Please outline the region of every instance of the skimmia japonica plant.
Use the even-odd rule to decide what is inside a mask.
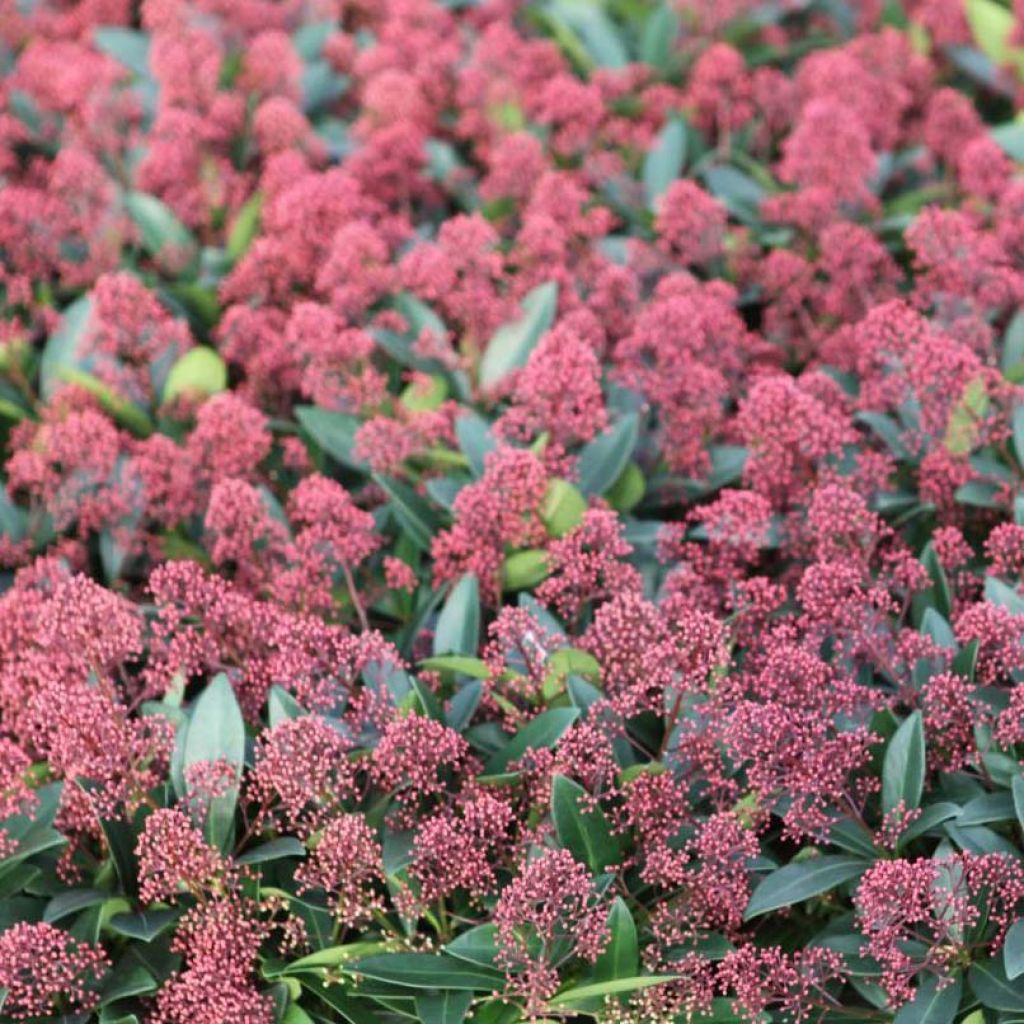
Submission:
[[[1022,0],[0,0],[0,1021],[60,1024],[741,1024],[1021,1024],[1024,1010],[1024,11]]]

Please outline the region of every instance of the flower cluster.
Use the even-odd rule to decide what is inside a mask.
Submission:
[[[837,1021],[1005,1024],[1024,1011],[1024,136],[1024,4],[1019,0],[0,0],[0,1017],[14,1021],[188,1024],[595,1021],[605,1024],[820,1024]]]

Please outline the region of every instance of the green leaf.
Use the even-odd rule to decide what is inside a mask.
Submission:
[[[176,908],[143,911],[135,914],[122,913],[113,915],[107,923],[108,927],[116,933],[148,944],[170,928],[180,917],[181,911]]]
[[[249,865],[263,863],[287,858],[304,857],[307,851],[304,846],[297,838],[286,836],[269,841],[246,851],[239,856],[235,858],[236,863],[242,865]]]
[[[469,573],[460,578],[450,592],[438,618],[432,645],[434,656],[449,653],[471,656],[475,656],[479,645],[481,613],[478,581],[475,575]]]
[[[513,552],[505,558],[502,568],[502,585],[504,590],[517,591],[530,590],[545,579],[550,572],[548,554],[544,549],[531,549]]]
[[[528,723],[503,747],[492,756],[486,765],[485,774],[491,775],[503,772],[509,764],[521,758],[528,749],[553,748],[562,736],[581,714],[579,708],[561,707],[542,712]]]
[[[291,694],[280,686],[275,684],[270,690],[268,700],[268,720],[271,728],[283,721],[302,717],[307,713]]]
[[[754,891],[744,915],[746,921],[762,914],[798,903],[831,890],[837,886],[861,875],[870,864],[863,859],[839,855],[826,855],[796,863],[792,863],[774,871],[763,879]]]
[[[610,824],[600,808],[586,806],[588,796],[583,788],[565,776],[555,774],[552,785],[551,811],[560,844],[571,852],[578,861],[587,865],[595,875],[621,861],[623,853],[620,841],[613,835]]]
[[[346,970],[373,979],[411,988],[446,989],[461,991],[492,991],[503,987],[504,975],[497,971],[443,954],[415,953],[395,953],[368,957],[347,965]]]
[[[1009,41],[1014,25],[1014,17],[1011,11],[992,0],[965,0],[965,11],[970,29],[979,48],[996,66],[1015,65],[1019,71],[1024,71],[1024,50],[1010,46]]]
[[[1015,615],[1024,615],[1024,598],[1012,587],[1008,585],[998,578],[993,576],[987,576],[984,585],[984,597],[990,602],[1005,608]]]
[[[471,963],[491,967],[499,954],[496,938],[496,927],[492,922],[468,929],[459,935],[444,948],[452,956]]]
[[[340,1015],[341,1019],[352,1024],[380,1024],[380,1018],[375,1010],[375,1003],[365,998],[356,998],[337,985],[325,985],[321,979],[310,980],[303,978],[302,983],[303,987],[318,1000]],[[330,1021],[336,1021],[337,1017],[330,1017]]]
[[[855,414],[854,418],[855,422],[863,424],[871,429],[879,438],[883,440],[893,455],[900,461],[908,461],[912,457],[903,440],[904,431],[892,418],[880,413],[868,411],[860,411]]]
[[[40,390],[42,397],[49,400],[65,378],[65,370],[78,368],[79,346],[91,320],[92,302],[88,295],[83,295],[68,306],[64,311],[57,329],[51,334],[44,347],[39,366]]]
[[[153,257],[160,260],[167,259],[172,267],[176,268],[189,263],[194,259],[198,250],[196,239],[164,202],[156,197],[142,192],[133,191],[126,194],[124,201],[126,211],[139,229],[143,248]]]
[[[322,450],[337,462],[351,469],[361,472],[369,471],[366,463],[356,459],[352,452],[355,434],[361,424],[357,417],[343,413],[311,406],[300,406],[294,408],[295,417],[303,429],[319,446]]]
[[[1024,1011],[1024,979],[1009,979],[998,959],[976,961],[969,973],[969,979],[972,990],[983,1005],[991,1009],[1013,1011]]]
[[[567,481],[557,478],[550,481],[539,511],[539,516],[550,536],[558,538],[580,525],[587,510],[587,502],[579,490]]]
[[[677,118],[671,118],[665,123],[643,161],[642,176],[648,207],[655,210],[656,202],[672,183],[680,177],[684,166],[686,155],[686,128],[682,121]]]
[[[981,424],[989,407],[989,397],[984,376],[978,376],[968,381],[963,389],[961,399],[951,410],[947,426],[944,442],[948,450],[955,455],[965,455],[974,449],[978,442]]]
[[[149,971],[140,965],[131,963],[123,959],[104,980],[100,993],[100,1005],[107,1005],[119,1000],[141,995],[146,995],[156,991],[157,983]]]
[[[459,448],[467,458],[476,477],[483,475],[486,456],[497,448],[497,441],[490,429],[488,423],[478,414],[470,409],[460,414],[455,422],[454,429]]]
[[[147,437],[153,432],[153,425],[145,412],[132,402],[119,394],[94,376],[76,367],[62,367],[58,370],[60,379],[76,385],[89,393],[96,398],[102,409],[120,425],[140,437]]]
[[[197,395],[210,396],[223,391],[228,387],[227,368],[218,352],[206,346],[197,346],[184,353],[171,367],[163,387],[162,400],[166,403],[181,395]]]
[[[933,607],[927,607],[924,613],[921,624],[921,632],[931,637],[940,647],[954,651],[958,649],[956,638],[951,626],[944,616]]]
[[[517,320],[499,327],[490,340],[481,360],[479,370],[479,383],[482,388],[489,389],[503,379],[508,373],[525,365],[530,354],[543,334],[549,329],[554,321],[558,300],[558,284],[550,280],[534,288],[521,302],[522,314]]]
[[[725,205],[730,212],[740,220],[748,222],[757,222],[760,204],[765,195],[765,189],[753,178],[733,166],[715,166],[707,169],[703,175],[706,184],[711,193]]]
[[[560,992],[546,1003],[549,1009],[558,1009],[564,1007],[569,1007],[588,1000],[609,995],[619,995],[679,980],[684,976],[672,974],[663,975],[638,976],[576,986]]]
[[[615,483],[628,463],[635,449],[639,433],[639,416],[635,413],[628,413],[617,421],[614,425],[586,445],[581,451],[578,465],[580,480],[579,487],[584,495],[602,495]]]
[[[605,68],[624,68],[629,62],[629,56],[615,25],[608,17],[601,5],[590,0],[554,0],[552,5],[553,13],[576,32],[597,66]]]
[[[918,607],[928,606],[933,607],[948,621],[952,612],[952,597],[944,570],[932,543],[929,541],[922,550],[921,561],[931,580],[931,587],[918,597]]]
[[[601,665],[589,652],[570,647],[564,647],[554,652],[546,659],[545,666],[548,673],[554,673],[559,676],[571,674],[576,674],[599,679],[601,675]]]
[[[608,921],[610,940],[594,965],[593,976],[595,981],[607,981],[635,976],[640,968],[637,929],[626,902],[619,896],[615,900],[610,911]]]
[[[900,838],[900,845],[908,843],[913,839],[944,822],[957,817],[961,809],[958,805],[950,802],[943,802],[923,807],[921,815],[908,825]]]
[[[1024,310],[1018,310],[1009,322],[1003,337],[1003,349],[1000,365],[1004,375],[1015,383],[1020,383],[1021,379],[1019,375],[1024,371]],[[1014,134],[1020,154],[1012,154],[1017,161],[1024,162],[1024,123],[1014,123],[1005,127]],[[994,129],[992,134],[999,141],[998,129]]]
[[[973,640],[957,653],[952,662],[952,671],[973,683],[975,679],[975,673],[980,645],[979,640]]]
[[[1008,979],[1012,981],[1024,974],[1024,920],[1018,920],[1007,932],[1003,947],[1003,957],[1005,973]]]
[[[122,819],[102,819],[100,824],[103,831],[115,870],[125,892],[134,896],[137,890],[137,866],[135,856],[136,839],[132,826]]]
[[[436,995],[425,995],[416,997],[416,1012],[421,1024],[460,1024],[464,1021],[473,997],[470,991],[446,991]]]
[[[425,658],[419,662],[420,666],[429,670],[454,672],[470,676],[477,679],[488,679],[491,673],[485,662],[478,658],[458,655],[444,655]]]
[[[113,58],[141,78],[150,77],[149,64],[150,39],[148,34],[134,30],[115,26],[101,26],[93,29],[93,41],[98,50]]]
[[[428,503],[410,487],[405,484],[387,477],[374,474],[373,479],[389,495],[394,513],[402,528],[413,542],[423,550],[429,550],[434,536],[440,528],[437,518]]]
[[[337,968],[360,958],[384,951],[386,944],[378,942],[358,941],[336,946],[327,947],[291,962],[274,972],[274,976],[286,974]]]
[[[104,902],[111,895],[106,891],[95,889],[75,889],[54,896],[46,906],[43,915],[43,921],[52,924],[80,911]]]
[[[234,691],[228,678],[223,672],[216,676],[199,697],[192,708],[184,749],[183,768],[186,772],[193,766],[211,762],[224,762],[231,767],[234,780],[222,795],[210,799],[206,822],[205,833],[209,842],[223,851],[227,850],[232,838],[234,818],[245,751],[245,729],[243,717]],[[189,793],[193,797],[203,798],[201,794]]]
[[[994,822],[1013,821],[1015,817],[1014,805],[1012,795],[1005,791],[981,794],[966,803],[956,821],[957,827],[987,824]]]
[[[1017,456],[1017,464],[1024,467],[1024,406],[1018,406],[1014,411],[1014,451]]]
[[[963,984],[961,979],[958,975],[953,982],[940,988],[938,984],[939,979],[929,974],[921,983],[913,1000],[902,1007],[895,1017],[894,1024],[952,1024],[959,1008]]]
[[[450,727],[461,733],[467,728],[479,704],[483,694],[483,688],[480,680],[472,679],[463,683],[446,704],[445,720]]]
[[[652,11],[645,21],[641,35],[639,53],[641,61],[663,72],[669,68],[674,48],[675,41],[679,32],[679,18],[669,3],[663,3]]]
[[[237,262],[246,252],[259,231],[263,202],[263,196],[260,191],[256,191],[239,210],[234,219],[229,230],[226,243],[226,251],[232,263]]]
[[[889,742],[884,758],[882,774],[882,807],[886,814],[902,803],[906,810],[919,808],[923,790],[925,771],[925,741],[921,711],[914,711],[902,724]]]
[[[1017,775],[1012,778],[1011,788],[1016,815],[1020,826],[1024,829],[1024,776]]]

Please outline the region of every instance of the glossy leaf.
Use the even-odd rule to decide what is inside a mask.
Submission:
[[[923,790],[925,770],[925,739],[921,712],[913,712],[901,725],[890,741],[886,750],[882,773],[882,800],[883,810],[888,813],[902,804],[907,810],[919,807]]]
[[[490,991],[503,986],[503,976],[500,972],[443,954],[415,953],[394,953],[364,958],[347,965],[346,969],[364,977],[378,980],[409,988],[444,989],[455,991]]]
[[[554,281],[549,281],[533,289],[522,301],[522,314],[518,319],[499,328],[488,343],[479,367],[479,380],[482,388],[491,388],[500,381],[511,371],[525,365],[530,353],[542,336],[552,326],[558,301],[558,286]]]
[[[555,775],[552,784],[551,808],[559,843],[571,852],[576,859],[585,864],[596,874],[619,862],[622,857],[622,849],[618,838],[612,833],[611,824],[599,808],[587,806],[588,798],[586,792],[575,782],[562,775]]]
[[[472,573],[460,578],[449,593],[438,619],[433,638],[433,651],[435,655],[452,654],[475,656],[479,645],[481,613],[478,581]]]
[[[667,120],[644,159],[643,170],[643,182],[648,205],[652,209],[656,208],[657,201],[672,183],[679,178],[682,172],[686,156],[686,127],[677,117]]]
[[[213,763],[222,763],[230,768],[232,781],[223,794],[209,799],[205,827],[207,838],[214,845],[225,851],[231,839],[245,749],[245,726],[235,693],[226,675],[221,672],[205,689],[191,710],[190,722],[185,742],[183,765],[185,772],[196,766]],[[194,797],[205,803],[202,793],[193,793]]]
[[[768,912],[792,905],[829,891],[844,883],[860,876],[870,864],[859,858],[837,855],[823,855],[777,869],[763,879],[754,891],[744,915],[745,920],[749,920]]]

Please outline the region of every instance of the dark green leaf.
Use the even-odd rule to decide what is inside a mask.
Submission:
[[[460,1024],[464,1021],[473,997],[470,991],[447,991],[436,995],[425,995],[416,997],[416,1012],[421,1024]]]
[[[608,944],[594,965],[593,976],[595,981],[605,981],[635,976],[639,969],[639,951],[637,929],[629,909],[622,897],[616,897],[609,914],[608,924],[610,935]]]
[[[39,366],[39,383],[41,395],[45,399],[51,398],[56,389],[65,381],[65,370],[79,368],[78,357],[81,341],[90,321],[92,309],[92,299],[87,295],[83,295],[68,306],[64,311],[57,329],[51,334],[45,345]]]
[[[257,864],[287,858],[304,857],[306,852],[305,848],[299,840],[293,837],[281,837],[246,851],[236,858],[236,864]]]
[[[297,421],[322,450],[337,462],[354,470],[365,472],[369,469],[365,463],[356,459],[352,452],[355,434],[360,424],[356,416],[312,406],[296,406],[294,410]]]
[[[919,807],[923,789],[925,770],[925,743],[922,717],[920,711],[914,711],[901,725],[888,744],[884,758],[882,776],[882,804],[884,812],[888,813],[900,805],[909,810]]]
[[[969,971],[969,979],[972,990],[983,1005],[991,1009],[1013,1011],[1024,1011],[1024,978],[1009,979],[999,959],[977,961]]]
[[[578,784],[562,775],[555,775],[552,784],[551,810],[560,844],[571,852],[576,859],[585,864],[596,874],[621,861],[623,853],[619,840],[613,835],[610,824],[600,808],[587,806],[588,795]]]
[[[576,32],[597,66],[605,68],[624,68],[629,62],[629,56],[615,25],[608,17],[601,5],[585,0],[553,0],[552,8],[562,20]]]
[[[1007,932],[1003,947],[1003,957],[1005,973],[1008,980],[1012,981],[1024,974],[1024,920],[1018,920]]]
[[[433,639],[433,652],[435,656],[449,653],[476,656],[479,643],[481,612],[478,581],[475,575],[470,573],[461,577],[452,589],[439,615]]]
[[[139,229],[143,248],[154,258],[168,258],[172,266],[177,267],[192,261],[198,252],[198,246],[195,238],[166,204],[155,196],[140,192],[134,191],[126,194],[124,201],[126,211]]]
[[[754,891],[744,916],[748,920],[767,912],[789,906],[829,891],[841,884],[859,876],[867,869],[870,863],[860,858],[838,855],[826,855],[782,867],[765,877]]]
[[[1017,820],[1021,827],[1024,828],[1024,776],[1015,775],[1011,783],[1011,788]]]
[[[100,1005],[107,1005],[118,1000],[151,993],[157,989],[157,983],[150,973],[140,965],[122,960],[105,979],[100,994]]]
[[[585,446],[581,451],[579,461],[580,490],[586,495],[601,495],[616,482],[635,450],[639,432],[639,419],[636,413],[628,413],[622,417],[611,427]]]
[[[640,41],[640,57],[641,61],[663,72],[668,69],[675,46],[675,42],[679,32],[679,18],[669,3],[665,2],[656,7],[645,20]]]
[[[440,528],[437,518],[427,502],[405,484],[387,477],[374,475],[374,481],[389,495],[395,515],[403,529],[414,543],[423,550],[429,550],[434,537]]]
[[[149,74],[149,58],[150,40],[148,34],[119,26],[100,26],[93,29],[93,40],[97,49],[113,58],[141,78],[147,78]]]
[[[209,800],[205,831],[208,842],[222,850],[227,850],[233,832],[234,818],[245,751],[245,724],[236,696],[227,675],[220,672],[199,696],[192,709],[184,749],[183,765],[186,775],[190,767],[213,762],[221,762],[230,766],[234,779],[224,793]],[[195,797],[201,801],[206,798],[196,792]]]
[[[49,901],[43,914],[43,920],[48,923],[55,923],[66,917],[103,902],[109,897],[110,893],[96,889],[75,889],[57,895]]]
[[[499,328],[489,341],[479,366],[479,380],[482,388],[491,388],[500,381],[511,371],[525,365],[530,354],[543,334],[550,328],[553,323],[558,301],[558,284],[550,280],[534,288],[522,301],[522,314],[518,319]]]
[[[146,943],[150,943],[174,924],[180,916],[181,911],[175,907],[165,909],[149,910],[132,914],[115,914],[109,919],[108,926],[114,932]]]
[[[942,802],[924,807],[920,816],[908,824],[901,837],[901,843],[907,843],[942,823],[958,816],[961,810],[958,805],[950,802]]]
[[[461,991],[491,991],[503,987],[504,977],[500,972],[447,955],[423,953],[395,953],[368,957],[352,963],[347,969],[366,977],[410,988],[445,989]]]
[[[462,413],[455,421],[455,433],[460,449],[467,458],[475,475],[479,478],[483,473],[486,456],[496,448],[497,442],[486,421],[471,409]]]
[[[686,126],[677,118],[670,118],[662,128],[645,158],[643,166],[643,181],[648,207],[654,209],[657,201],[672,183],[681,176],[686,156]]]
[[[630,978],[623,978],[597,983],[580,985],[564,990],[548,1001],[548,1008],[555,1009],[572,1006],[592,999],[609,995],[618,995],[648,988],[680,979],[681,975],[666,974],[664,975],[638,976]]]
[[[553,708],[535,717],[489,760],[485,769],[487,776],[504,771],[510,763],[520,758],[528,749],[552,748],[580,714],[579,708]]]
[[[1012,794],[1008,792],[996,792],[983,794],[969,801],[963,808],[956,821],[958,827],[986,824],[994,822],[1011,821],[1015,820],[1015,812]]]
[[[950,983],[940,988],[938,983],[939,979],[932,975],[927,975],[921,983],[913,1000],[902,1007],[896,1016],[893,1024],[952,1024],[959,1008],[963,984],[959,975]]]
[[[444,948],[453,956],[474,964],[490,967],[495,963],[498,953],[496,938],[496,925],[490,923],[474,927],[462,933]]]

